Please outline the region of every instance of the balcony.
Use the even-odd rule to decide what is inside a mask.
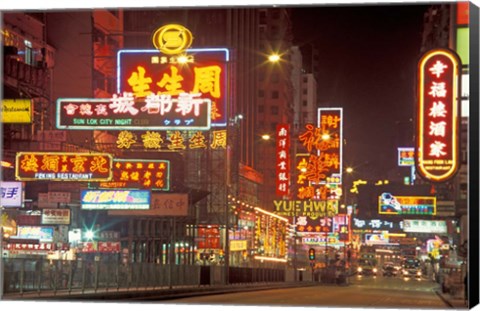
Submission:
[[[5,84],[14,88],[27,91],[29,95],[33,97],[38,96],[45,96],[49,89],[49,82],[50,78],[47,69],[43,67],[35,67],[19,61],[14,58],[8,58],[4,57],[3,61],[4,75],[4,82]]]

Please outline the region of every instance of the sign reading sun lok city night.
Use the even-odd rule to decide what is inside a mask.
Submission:
[[[16,156],[15,175],[17,180],[24,181],[44,180],[55,181],[108,181],[112,179],[112,163],[113,159],[110,154],[100,153],[78,153],[56,152],[19,152]]]
[[[114,94],[112,98],[107,99],[99,98],[92,99],[84,98],[62,98],[57,100],[57,129],[83,130],[87,129],[108,130],[122,130],[126,129],[135,130],[153,129],[158,130],[189,129],[209,130],[210,126],[211,100],[206,98],[199,98],[200,94],[193,94],[181,93],[175,98],[169,95],[156,95],[152,94],[143,99],[136,99],[133,93],[124,92],[120,95]]]
[[[424,54],[420,60],[418,65],[417,132],[416,164],[418,173],[427,180],[435,182],[440,182],[448,180],[457,172],[459,165],[459,72],[461,65],[458,56],[452,51],[445,49],[434,49]]]

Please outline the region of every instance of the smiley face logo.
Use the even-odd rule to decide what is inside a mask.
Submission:
[[[169,55],[179,54],[190,47],[193,41],[193,37],[191,33],[188,29],[183,26],[176,24],[170,24],[162,27],[156,30],[153,36],[152,40],[155,47],[163,53]]]

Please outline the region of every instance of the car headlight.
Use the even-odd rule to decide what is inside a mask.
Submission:
[[[406,270],[404,270],[403,273],[404,275],[408,275],[408,271]]]
[[[357,270],[358,272],[362,272],[362,268],[360,267],[358,267]]]
[[[417,271],[417,275],[420,276],[421,276],[422,272],[421,274],[421,271]]]
[[[377,273],[377,268],[373,268],[373,272],[376,273]]]

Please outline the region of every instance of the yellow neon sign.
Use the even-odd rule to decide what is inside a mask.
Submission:
[[[175,24],[168,24],[156,30],[153,35],[152,41],[154,46],[164,54],[173,55],[181,53],[190,47],[193,41],[193,37],[191,33],[188,29],[181,25]]]

